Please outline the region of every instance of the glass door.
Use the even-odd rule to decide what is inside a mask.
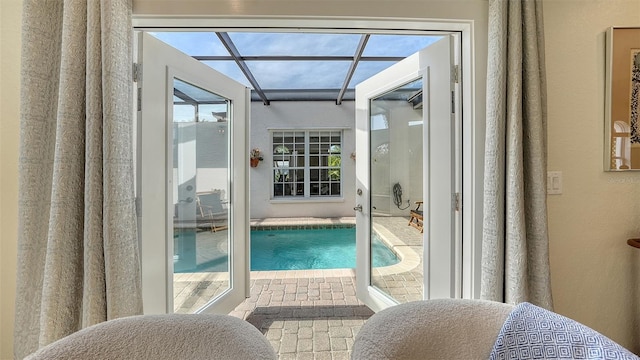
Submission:
[[[141,33],[138,38],[139,60],[142,70],[138,82],[139,113],[138,138],[138,193],[141,199],[140,225],[143,280],[143,297],[145,313],[177,312],[181,313],[228,312],[245,299],[248,274],[246,236],[248,226],[247,205],[247,176],[248,159],[245,130],[248,126],[248,89],[146,33]]]
[[[400,303],[431,298],[455,297],[457,293],[456,249],[458,249],[456,223],[456,200],[459,196],[456,186],[455,117],[452,111],[456,94],[452,74],[454,55],[451,36],[444,36],[435,43],[356,86],[356,147],[358,156],[356,165],[357,189],[356,203],[357,257],[356,277],[358,297],[375,311]],[[395,263],[382,262],[379,250],[382,246],[391,249],[399,259]]]

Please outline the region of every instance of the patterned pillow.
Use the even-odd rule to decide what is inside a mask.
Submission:
[[[490,355],[490,360],[499,359],[632,359],[636,360],[640,358],[598,332],[566,317],[525,302],[516,306],[505,321],[503,325]]]

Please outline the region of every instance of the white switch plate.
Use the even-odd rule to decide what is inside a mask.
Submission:
[[[547,194],[562,194],[562,171],[547,171]]]

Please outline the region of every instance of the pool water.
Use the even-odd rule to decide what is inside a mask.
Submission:
[[[355,228],[298,229],[251,231],[251,271],[267,270],[335,269],[340,268],[355,268],[356,263]],[[372,255],[374,267],[389,266],[399,262],[398,257],[378,239],[374,236],[372,240]]]

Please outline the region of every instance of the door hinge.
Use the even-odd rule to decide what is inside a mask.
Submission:
[[[458,192],[457,191],[454,195],[454,205],[455,211],[460,211],[461,206],[460,201],[460,193]]]
[[[451,114],[455,114],[455,92],[453,89],[451,92]]]
[[[452,68],[452,78],[454,83],[459,83],[460,79],[460,69],[459,65],[453,65]]]
[[[137,100],[137,106],[136,104],[137,111],[141,111],[142,97],[142,88],[137,88],[137,97],[136,102]]]
[[[142,64],[138,63],[133,63],[133,81],[138,83],[142,81]]]

